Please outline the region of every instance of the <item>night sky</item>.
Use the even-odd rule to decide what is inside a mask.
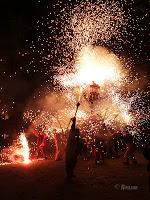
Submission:
[[[43,71],[41,74],[41,67],[39,62],[39,58],[38,54],[33,55],[36,59],[34,66],[29,66],[28,64],[31,59],[32,55],[30,52],[30,45],[32,42],[37,40],[37,35],[41,34],[40,33],[40,29],[38,33],[35,23],[43,17],[47,17],[48,13],[52,9],[52,5],[57,3],[57,1],[39,0],[28,0],[24,1],[10,0],[1,0],[0,3],[0,69],[0,93],[1,97],[0,102],[0,107],[1,113],[4,109],[9,110],[9,115],[13,116],[17,113],[22,113],[29,99],[34,95],[35,91],[49,80],[49,78],[53,73],[52,71],[48,74]],[[140,25],[145,30],[141,30],[140,34],[133,42],[131,46],[123,44],[124,54],[130,57],[134,60],[136,70],[141,73],[141,72],[149,76],[149,60],[148,55],[150,51],[149,28],[149,16],[142,18]],[[136,0],[134,7],[135,12],[133,13],[133,17],[139,16],[140,17],[145,16],[150,8],[150,1],[146,0]],[[51,70],[53,62],[56,62],[51,60],[46,64],[50,71]],[[137,51],[134,49],[138,49],[140,44],[140,52],[137,56]],[[23,56],[23,52],[29,52],[28,56]],[[53,48],[52,46],[46,51],[50,52]],[[136,35],[137,33],[133,29],[133,34]],[[55,16],[52,14],[53,19],[55,20]],[[36,48],[40,48],[37,43]],[[45,27],[44,32],[48,31]],[[36,73],[34,69],[36,65]],[[64,3],[68,3],[66,0]],[[52,34],[48,32],[47,34]]]
[[[1,79],[0,81],[2,89],[1,90],[2,105],[7,102],[8,104],[12,105],[12,102],[16,102],[14,103],[22,106],[16,106],[18,110],[23,108],[27,99],[32,95],[34,91],[41,83],[43,81],[40,73],[27,73],[26,69],[21,71],[23,65],[28,64],[29,58],[24,59],[19,53],[21,51],[28,51],[29,47],[25,40],[33,41],[32,40],[36,39],[36,30],[34,24],[37,18],[39,18],[45,14],[45,3],[39,3],[36,1],[29,1],[31,0],[23,1],[16,1],[18,0],[12,1],[7,0],[5,1],[1,1],[0,6],[1,11],[0,12],[1,18],[0,16],[1,22],[0,20],[1,25],[0,38],[1,68],[0,66]]]

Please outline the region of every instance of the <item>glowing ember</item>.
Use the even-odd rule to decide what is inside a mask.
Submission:
[[[20,141],[22,145],[23,149],[23,159],[25,164],[26,164],[30,163],[29,154],[30,149],[29,151],[29,149],[28,142],[24,134],[22,133],[20,136]]]

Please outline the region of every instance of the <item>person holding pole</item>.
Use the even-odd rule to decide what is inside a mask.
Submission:
[[[76,128],[76,116],[78,108],[80,104],[81,103],[77,103],[77,106],[74,118],[72,119],[72,123],[68,138],[67,142],[66,151],[65,163],[66,173],[68,178],[72,178],[75,177],[74,172],[75,167],[77,163],[77,158],[79,154],[79,137],[80,133],[79,129]]]

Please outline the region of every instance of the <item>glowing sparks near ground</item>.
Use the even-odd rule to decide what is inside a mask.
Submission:
[[[29,154],[30,152],[27,139],[26,138],[24,133],[23,132],[20,136],[20,140],[23,150],[22,148],[23,154],[23,161],[25,164],[29,164],[30,163]]]
[[[11,146],[10,144],[10,146],[3,149],[0,154],[0,165],[11,164],[15,164],[20,163],[29,164],[31,161],[29,157],[30,155],[30,151],[27,139],[24,133],[20,133],[16,141],[15,139],[12,144]]]

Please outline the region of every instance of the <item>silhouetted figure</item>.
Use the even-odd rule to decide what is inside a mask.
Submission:
[[[133,142],[133,136],[129,133],[127,133],[125,137],[126,149],[126,151],[124,155],[124,159],[125,159],[124,163],[125,165],[129,165],[129,160],[131,160],[133,164],[137,164],[137,160],[135,158],[135,152],[136,148],[134,143]]]
[[[66,169],[67,177],[70,178],[75,177],[74,174],[74,169],[76,165],[77,161],[77,158],[79,154],[79,129],[76,129],[76,119],[74,116],[73,121],[69,135],[67,142],[66,151],[66,160],[65,158]]]
[[[120,131],[117,131],[113,136],[114,149],[116,154],[116,157],[118,157],[119,153],[119,151],[124,149],[126,146],[123,135],[122,134]]]
[[[103,144],[101,143],[103,143],[101,139],[99,137],[95,137],[95,143],[94,150],[95,164],[98,165],[99,165],[99,164],[104,162],[104,151]]]
[[[42,154],[43,159],[44,158],[47,159],[46,152],[46,141],[48,137],[47,136],[42,130],[42,129],[39,128],[38,132],[37,130],[34,130],[34,134],[37,138],[37,146],[36,155],[38,159]]]
[[[55,155],[55,161],[58,161],[63,160],[63,155],[64,151],[62,150],[64,150],[63,145],[64,147],[63,143],[62,139],[63,141],[63,139],[61,134],[57,133],[56,129],[53,130],[54,140],[56,150]],[[63,135],[63,132],[62,133]]]
[[[88,154],[87,156],[88,151],[87,153],[88,149],[87,151],[87,145],[85,139],[80,137],[79,144],[79,150],[81,157],[82,155],[83,160],[87,160],[88,158]]]

